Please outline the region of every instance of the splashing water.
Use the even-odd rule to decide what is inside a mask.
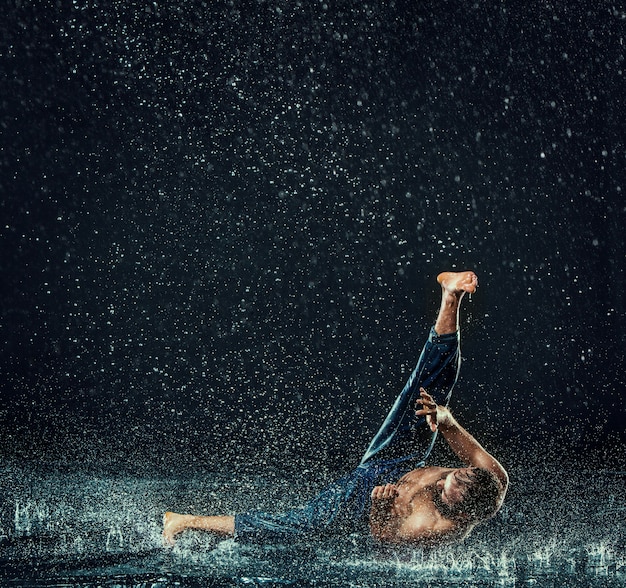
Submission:
[[[514,586],[518,582],[565,578],[602,579],[605,585],[626,586],[624,535],[604,518],[602,523],[579,519],[581,509],[569,508],[572,519],[556,514],[554,505],[544,504],[541,511],[531,495],[513,499],[492,523],[481,528],[462,544],[431,551],[421,549],[385,550],[358,536],[294,545],[246,546],[232,540],[218,541],[206,533],[184,533],[172,550],[162,548],[160,518],[167,508],[203,513],[236,512],[245,508],[251,491],[260,496],[276,482],[257,477],[239,478],[235,485],[227,474],[215,472],[184,480],[164,477],[96,476],[80,473],[39,475],[26,469],[3,472],[3,479],[14,482],[4,488],[0,539],[2,543],[1,567],[4,579],[32,586],[45,579],[46,586],[63,585],[87,586],[115,581],[119,586],[216,585],[345,585],[384,586],[437,585]],[[605,503],[614,514],[621,504],[614,499]],[[614,479],[613,497],[618,496],[620,479]],[[604,517],[602,508],[594,509]]]

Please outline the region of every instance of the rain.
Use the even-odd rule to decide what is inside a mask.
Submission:
[[[0,403],[2,472],[0,508],[0,576],[8,581],[100,583],[116,578],[117,585],[273,585],[345,585],[347,577],[364,586],[458,582],[568,581],[582,573],[621,586],[626,574],[622,520],[624,508],[624,332],[624,46],[626,11],[611,1],[459,2],[247,0],[184,1],[10,0],[0,24],[0,232],[2,284]],[[475,270],[480,285],[461,312],[463,366],[450,406],[460,421],[505,464],[511,475],[511,494],[499,516],[462,546],[431,554],[373,555],[361,544],[314,545],[292,555],[274,546],[264,551],[194,535],[170,553],[160,549],[160,515],[169,508],[216,514],[276,505],[292,507],[356,464],[414,366],[439,304],[438,271]],[[454,459],[440,442],[433,461]],[[28,571],[34,557],[43,563],[41,574]],[[582,501],[597,500],[593,520]],[[303,562],[300,573],[287,565],[290,557]]]

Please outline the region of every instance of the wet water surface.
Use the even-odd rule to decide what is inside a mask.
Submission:
[[[260,508],[287,508],[299,500],[293,489],[299,480],[248,476],[239,477],[236,483],[223,473],[213,472],[187,479],[117,475],[97,476],[91,473],[71,472],[49,474],[12,467],[3,470],[0,567],[3,585],[13,586],[373,586],[626,586],[626,555],[622,521],[626,507],[623,472],[581,472],[560,485],[558,493],[547,477],[536,474],[513,490],[506,505],[497,518],[478,530],[462,544],[428,552],[420,549],[384,550],[358,535],[296,545],[245,546],[231,540],[219,541],[207,534],[190,532],[182,536],[173,550],[161,547],[161,513],[168,508],[201,513],[231,513],[249,506],[254,499]]]

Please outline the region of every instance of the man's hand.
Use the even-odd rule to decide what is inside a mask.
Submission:
[[[432,432],[437,431],[440,425],[444,425],[451,417],[449,410],[445,407],[437,405],[433,398],[428,394],[424,388],[420,388],[420,397],[415,402],[422,407],[417,409],[415,414],[418,416],[426,416],[426,421]]]
[[[417,409],[415,415],[420,416],[425,416],[428,425],[433,433],[439,429],[448,444],[455,454],[466,464],[470,466],[484,469],[493,473],[498,479],[502,485],[499,503],[503,500],[509,481],[507,473],[500,463],[480,445],[480,443],[459,424],[447,408],[436,404],[432,397],[426,392],[424,388],[420,388],[420,398],[415,402],[422,407]]]
[[[370,529],[373,536],[380,541],[386,541],[391,540],[395,536],[397,529],[398,519],[393,512],[393,501],[398,495],[398,487],[394,484],[386,484],[386,485],[374,487],[371,496],[372,502],[370,512]]]
[[[387,484],[383,486],[375,486],[371,494],[372,501],[389,501],[395,498],[398,494],[398,490],[396,484]]]

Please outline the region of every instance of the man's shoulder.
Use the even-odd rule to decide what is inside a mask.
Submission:
[[[409,474],[404,478],[414,479],[412,480],[423,479],[431,479],[429,478],[438,479],[444,476],[443,475],[448,473],[454,469],[436,466],[426,466],[410,471]]]

